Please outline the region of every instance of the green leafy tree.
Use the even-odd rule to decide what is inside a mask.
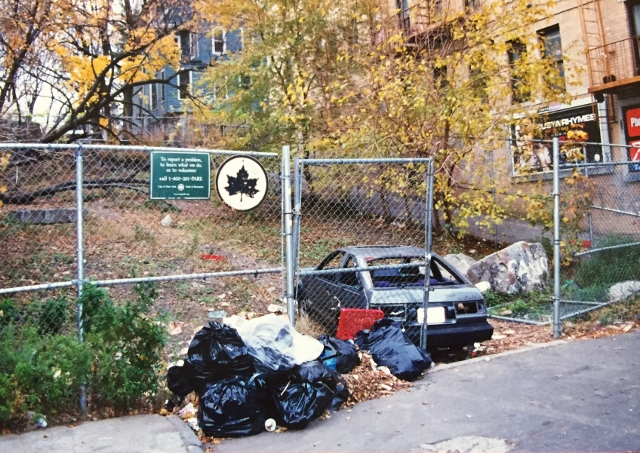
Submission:
[[[327,0],[225,0],[214,3],[202,1],[193,6],[211,23],[233,30],[243,29],[244,45],[242,52],[214,65],[201,89],[210,97],[213,112],[208,112],[203,121],[213,124],[234,125],[239,134],[217,139],[229,140],[236,146],[265,149],[277,149],[284,143],[295,144],[300,155],[307,155],[310,147],[321,148],[325,137],[331,135],[339,108],[334,102],[336,93],[352,88],[353,63],[347,56],[362,45],[362,40],[369,42],[373,31],[374,2],[338,2]]]

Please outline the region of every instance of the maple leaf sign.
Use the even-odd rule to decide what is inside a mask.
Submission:
[[[243,165],[241,169],[237,172],[236,177],[227,174],[228,184],[225,188],[230,196],[240,193],[240,200],[242,203],[242,195],[246,195],[252,198],[259,192],[256,188],[258,178],[250,178],[248,173]]]

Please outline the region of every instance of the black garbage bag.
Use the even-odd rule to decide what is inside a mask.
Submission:
[[[195,390],[192,377],[194,373],[194,371],[189,363],[185,363],[185,366],[173,366],[167,369],[167,381],[168,389],[173,392],[176,396],[183,397]]]
[[[325,352],[329,350],[331,353],[323,357],[323,361],[329,360],[335,358],[335,368],[338,373],[345,374],[353,370],[360,362],[356,347],[352,342],[347,341],[326,335],[320,335],[317,340],[325,345]]]
[[[350,394],[346,380],[341,375],[336,372],[333,372],[337,380],[336,388],[333,399],[327,408],[328,412],[335,412],[339,410],[344,402],[346,402],[350,395]]]
[[[254,361],[242,339],[234,328],[216,321],[211,321],[196,333],[189,346],[185,365],[191,373],[192,384],[197,392],[201,394],[206,384],[224,378],[235,376],[251,376],[255,373]]]
[[[264,431],[266,418],[265,400],[266,392],[260,380],[253,378],[234,376],[207,384],[204,391],[199,400],[198,423],[204,434],[208,436],[223,437],[238,437],[257,434]]]
[[[329,369],[319,360],[306,362],[295,367],[286,374],[272,375],[268,378],[267,385],[271,399],[269,412],[278,424],[293,429],[303,429],[313,420],[321,415],[332,406],[336,411],[349,395],[345,380],[339,380],[339,375],[334,371]]]
[[[377,365],[388,367],[391,373],[398,378],[409,381],[415,380],[427,369],[431,366],[432,361],[427,351],[423,348],[415,346],[407,336],[402,332],[400,323],[387,318],[383,318],[375,322],[371,329],[357,332],[354,342],[362,349],[369,351]]]

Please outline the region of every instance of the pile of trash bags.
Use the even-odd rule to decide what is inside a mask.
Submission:
[[[388,366],[391,372],[406,380],[413,380],[432,364],[426,351],[410,351],[406,343],[417,349],[404,335],[397,324],[390,323],[377,325],[387,320],[380,320],[368,331],[359,331],[355,343],[324,335],[317,339],[298,333],[285,317],[271,314],[249,320],[236,316],[225,318],[225,322],[211,321],[193,337],[182,365],[171,366],[167,372],[168,387],[177,397],[183,397],[194,391],[199,399],[197,419],[199,427],[205,435],[217,437],[237,437],[257,434],[265,430],[265,422],[274,420],[277,425],[293,429],[302,429],[326,411],[336,411],[350,397],[347,385],[341,374],[349,373],[360,361],[356,344],[362,349],[371,350],[372,356],[379,366]]]

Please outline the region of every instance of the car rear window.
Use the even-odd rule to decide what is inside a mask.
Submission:
[[[368,261],[368,267],[381,266],[399,266],[389,268],[375,269],[370,271],[371,279],[374,287],[379,288],[394,288],[415,287],[424,286],[425,282],[425,271],[424,261],[424,257],[404,257],[400,258],[392,258],[372,259]],[[433,286],[442,285],[453,285],[463,283],[460,279],[446,269],[439,261],[432,259],[429,285]],[[409,264],[416,264],[412,266]]]

